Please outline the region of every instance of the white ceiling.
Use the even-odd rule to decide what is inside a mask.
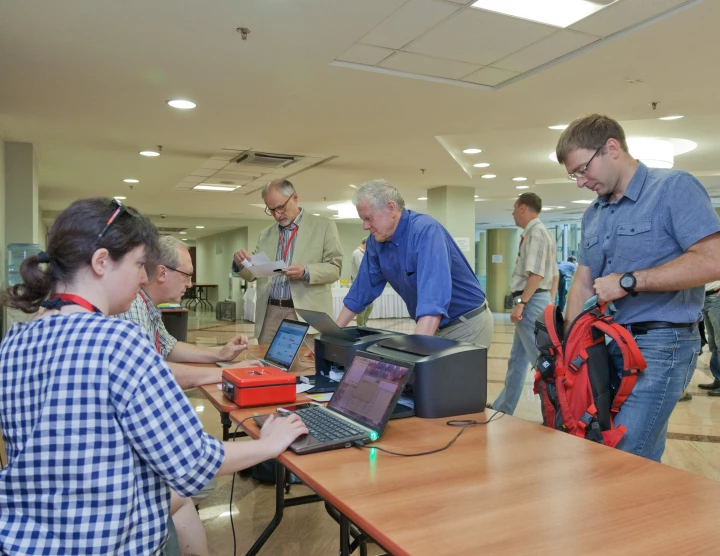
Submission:
[[[242,226],[249,219],[265,219],[258,193],[244,187],[230,193],[188,191],[175,187],[205,166],[223,149],[314,155],[331,160],[292,175],[304,208],[330,216],[327,205],[351,199],[351,185],[381,176],[398,185],[413,209],[426,210],[425,202],[415,200],[437,185],[474,186],[478,195],[495,201],[476,203],[477,222],[511,223],[508,209],[516,192],[510,177],[522,174],[550,206],[588,197],[564,179],[564,170],[547,159],[559,134],[545,128],[589,112],[604,112],[649,135],[687,138],[698,142],[698,149],[676,159],[676,167],[707,174],[720,169],[717,135],[720,113],[716,100],[720,79],[715,60],[720,1],[693,2],[686,8],[536,71],[537,65],[584,45],[589,36],[606,37],[682,3],[670,0],[621,0],[564,31],[467,7],[465,1],[423,0],[263,0],[225,1],[135,0],[38,0],[0,3],[0,130],[6,141],[34,142],[39,158],[41,208],[50,215],[81,195],[126,195],[128,203],[151,215],[167,214],[158,224],[189,228],[189,239]],[[487,181],[467,174],[439,140],[453,148],[477,141],[498,178]],[[392,75],[408,68],[472,82],[462,87]],[[379,71],[363,71],[331,65],[337,57],[350,52],[356,65],[380,64]],[[181,97],[196,101],[198,108],[183,112],[167,107],[165,100]],[[150,160],[136,153],[163,144],[163,155]],[[684,120],[657,122],[656,116],[683,113]],[[473,83],[503,84],[496,90],[475,89]],[[713,190],[719,177],[703,175],[699,178]],[[252,29],[247,42],[234,30],[241,26]],[[129,176],[141,180],[131,191],[122,181]],[[507,76],[525,72],[530,75],[507,84]],[[393,17],[405,13],[407,25],[394,23]],[[660,100],[656,113],[648,104]],[[480,27],[485,33],[468,36]]]

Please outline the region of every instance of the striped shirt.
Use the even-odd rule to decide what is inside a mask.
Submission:
[[[161,356],[166,359],[175,346],[178,340],[171,335],[167,330],[162,320],[162,313],[153,303],[149,296],[145,292],[141,289],[127,312],[114,316],[118,318],[136,323],[147,334],[150,339],[151,345],[155,347],[159,338]]]
[[[556,244],[554,239],[542,222],[537,218],[531,220],[523,231],[518,256],[511,280],[510,292],[524,291],[531,273],[539,275],[543,277],[537,289],[550,290],[552,287],[553,278],[559,274],[556,258]]]
[[[203,432],[203,426],[169,369],[137,325],[88,311],[50,316],[14,325],[0,346],[0,419],[9,463],[0,472],[0,555],[63,554],[138,556],[162,554],[166,541],[171,489],[186,497],[200,491],[216,473],[225,457],[222,443]]]
[[[287,265],[291,264],[296,240],[297,232],[293,233],[299,226],[303,213],[303,209],[300,209],[298,216],[286,227],[278,225],[279,231],[279,236],[276,260],[283,260]],[[281,273],[273,277],[269,297],[272,299],[291,299],[291,293],[290,289],[289,278]],[[306,266],[306,272],[305,276],[306,282],[309,277]],[[291,243],[288,249],[288,242]],[[282,254],[286,254],[285,258]]]

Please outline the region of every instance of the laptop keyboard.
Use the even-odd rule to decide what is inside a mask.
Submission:
[[[295,412],[306,425],[311,436],[322,442],[332,441],[353,436],[365,434],[366,432],[341,419],[334,416],[322,407],[310,407],[312,408],[301,409]]]

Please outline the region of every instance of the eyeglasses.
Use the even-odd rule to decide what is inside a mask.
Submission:
[[[98,235],[97,239],[97,243],[99,243],[103,236],[117,219],[127,210],[125,206],[116,199],[112,199],[112,203],[116,208],[103,229]]]
[[[572,173],[568,174],[568,179],[575,181],[579,178],[585,177],[590,164],[600,151],[604,148],[605,144],[602,144],[596,151],[588,162],[583,166],[579,169]]]
[[[284,214],[286,211],[286,207],[290,200],[295,195],[294,191],[287,199],[285,203],[277,207],[272,209],[266,206],[265,211],[267,215],[271,216],[275,213],[280,214]]]
[[[179,273],[183,275],[191,280],[192,278],[192,274],[190,273],[185,272],[175,268],[164,265],[163,266],[169,270]]]

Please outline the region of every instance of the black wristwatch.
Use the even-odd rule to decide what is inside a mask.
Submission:
[[[516,301],[516,305],[525,304],[527,304],[528,303],[521,298],[523,297],[518,297]]]
[[[621,276],[620,281],[620,285],[626,292],[632,296],[636,296],[637,292],[635,288],[637,284],[637,280],[632,272],[627,272]]]

